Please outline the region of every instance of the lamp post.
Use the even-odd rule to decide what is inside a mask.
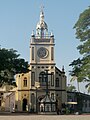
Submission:
[[[36,94],[36,114],[38,112],[37,107],[37,90],[40,86],[40,83],[39,82],[35,82]]]
[[[48,70],[45,70],[45,75],[46,87],[46,96],[48,93],[48,76],[53,74],[49,73],[48,74]]]
[[[48,77],[49,73],[48,75],[48,70],[44,70],[46,71],[45,75],[46,87],[46,95],[48,95]]]

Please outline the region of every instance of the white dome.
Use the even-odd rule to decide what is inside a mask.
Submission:
[[[44,20],[44,14],[43,9],[40,13],[40,21],[37,23],[36,30],[41,29],[45,30],[46,29],[47,31],[48,27],[45,21]]]
[[[36,29],[46,29],[47,31],[48,27],[47,24],[46,25],[45,21],[41,21],[43,22],[39,21],[37,24]]]

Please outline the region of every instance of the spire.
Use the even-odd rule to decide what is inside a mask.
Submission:
[[[34,31],[33,29],[31,36],[34,37],[35,35],[34,36]]]
[[[45,36],[46,34],[47,32],[48,34],[48,27],[45,21],[44,20],[44,15],[43,8],[45,7],[41,6],[40,11],[40,19],[38,23],[37,22],[36,31],[36,35],[41,38]]]
[[[43,23],[44,19],[44,12],[43,11],[44,7],[45,6],[41,5],[40,16],[40,23]]]

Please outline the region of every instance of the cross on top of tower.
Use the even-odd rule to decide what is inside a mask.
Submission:
[[[43,12],[44,6],[42,4],[40,7],[40,11]]]
[[[38,23],[37,22],[36,31],[36,35],[42,38],[43,37],[48,33],[48,27],[44,19],[44,10],[43,12],[44,6],[42,4],[40,7],[40,19]]]

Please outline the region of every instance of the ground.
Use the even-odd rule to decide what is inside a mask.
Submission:
[[[21,115],[0,115],[0,120],[90,120],[90,115],[23,115],[19,114]]]

